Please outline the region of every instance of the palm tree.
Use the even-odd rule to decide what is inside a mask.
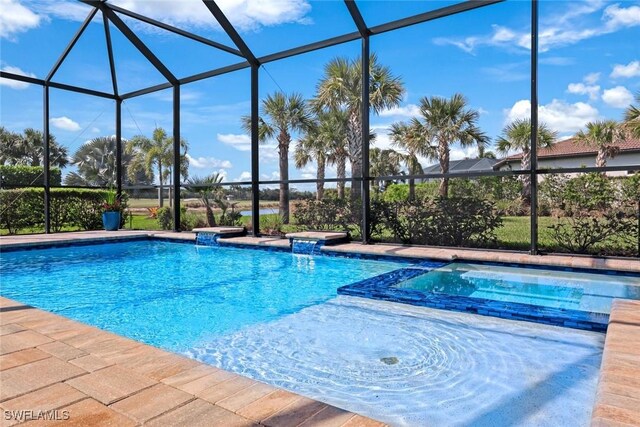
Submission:
[[[295,148],[294,156],[296,168],[302,168],[306,166],[314,160],[317,164],[316,177],[317,181],[316,186],[316,200],[322,200],[324,193],[324,183],[327,157],[327,152],[326,141],[321,138],[319,134],[317,124],[310,128],[298,142]]]
[[[390,130],[390,135],[393,146],[402,150],[406,153],[402,158],[407,168],[409,175],[418,175],[423,173],[423,169],[418,159],[418,156],[433,158],[435,155],[433,148],[420,131],[420,124],[414,121],[413,125],[404,123],[392,123]],[[415,199],[415,179],[409,179],[409,197],[411,200]]]
[[[483,133],[477,125],[479,115],[477,111],[467,108],[467,101],[462,94],[454,94],[450,99],[435,96],[431,97],[425,97],[420,100],[420,117],[412,119],[407,127],[411,130],[407,131],[410,139],[415,141],[405,143],[413,146],[422,147],[427,157],[435,158],[439,161],[441,173],[445,174],[449,172],[450,152],[450,146],[457,142],[463,147],[475,144],[483,148],[489,141],[488,137]],[[449,178],[442,177],[439,192],[441,197],[448,197],[448,190]]]
[[[65,185],[97,186],[104,187],[114,186],[117,180],[116,149],[116,140],[115,136],[96,137],[80,146],[71,159],[71,164],[77,167],[77,172],[72,172],[65,177]],[[131,169],[132,160],[135,154],[135,148],[128,150],[124,150],[122,155],[123,181],[125,185],[134,184],[150,184],[153,180],[153,176],[149,176],[143,168]]]
[[[401,169],[401,163],[405,161],[405,156],[391,149],[372,148],[370,151],[370,173],[373,178],[374,176],[374,184],[379,191],[383,191],[389,183],[390,181],[383,177],[400,175],[403,173]]]
[[[44,163],[44,138],[42,132],[31,128],[25,129],[23,134],[14,133],[9,131],[2,127],[0,130],[0,163],[13,165],[42,166]],[[67,149],[57,143],[54,135],[49,134],[49,150],[50,166],[62,168],[69,164]]]
[[[133,158],[133,167],[129,172],[130,174],[139,167],[143,167],[146,172],[151,176],[155,176],[156,171],[159,182],[159,187],[158,202],[160,207],[163,207],[163,188],[165,180],[170,177],[173,165],[173,138],[168,137],[167,132],[161,128],[156,128],[153,132],[152,139],[142,135],[134,136],[127,145],[127,152],[132,154],[133,150],[137,150]],[[188,177],[188,161],[186,154],[188,147],[186,140],[181,140],[180,143],[181,150],[180,167],[181,174],[184,180]],[[171,204],[171,197],[169,197],[170,202]]]
[[[215,216],[213,211],[212,202],[221,198],[220,194],[222,189],[220,185],[224,178],[220,173],[215,173],[205,177],[193,177],[188,180],[188,185],[184,187],[189,191],[198,194],[206,209],[206,214],[208,226],[212,227],[216,226]]]
[[[295,93],[288,95],[281,92],[277,92],[272,95],[268,95],[262,103],[262,110],[259,118],[258,131],[259,140],[263,142],[275,136],[278,143],[280,179],[279,214],[286,225],[289,221],[289,186],[288,182],[289,176],[289,148],[292,138],[291,134],[296,131],[303,132],[309,127],[311,120],[306,103],[302,95]],[[251,117],[244,116],[242,119],[244,131],[251,132]]]
[[[627,108],[625,112],[624,123],[623,125],[625,130],[629,133],[631,137],[638,138],[640,139],[640,107],[632,104]],[[640,104],[640,91],[635,94],[635,102]]]
[[[620,148],[618,144],[624,140],[624,133],[622,128],[619,123],[614,120],[606,120],[602,121],[590,122],[586,124],[586,131],[580,130],[575,136],[575,142],[584,144],[591,147],[597,148],[596,167],[606,167],[607,158],[613,158],[619,152]]]
[[[352,177],[362,177],[362,153],[363,143],[361,109],[362,66],[359,58],[352,61],[346,58],[339,58],[332,59],[325,67],[324,75],[317,87],[316,98],[319,104],[326,108],[344,111],[348,116],[347,129],[348,152],[351,165]],[[400,79],[392,74],[390,68],[380,64],[375,54],[370,55],[370,97],[369,101],[371,110],[377,115],[381,110],[398,106],[404,93],[404,87]],[[360,198],[360,187],[354,182],[351,189],[351,197],[353,201]]]
[[[505,127],[497,142],[497,149],[499,153],[507,155],[509,151],[514,150],[522,151],[521,164],[521,170],[529,170],[531,163],[531,153],[530,149],[531,145],[532,131],[531,123],[530,119],[516,119]],[[537,148],[551,148],[557,137],[557,132],[553,131],[544,123],[540,122],[538,126],[538,131]],[[522,197],[525,203],[530,203],[531,197],[531,183],[529,175],[522,175],[521,177],[523,184]]]

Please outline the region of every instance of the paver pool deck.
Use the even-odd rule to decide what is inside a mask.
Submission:
[[[130,426],[136,425],[243,426],[255,425],[278,426],[384,426],[377,421],[171,353],[8,299],[0,297],[0,409],[3,413],[1,426],[19,425],[18,414],[34,416],[40,411],[59,411],[47,413],[67,420],[30,421],[23,425]],[[640,426],[640,301],[616,300],[612,308],[597,393],[592,418],[592,426]],[[640,271],[640,261],[566,256],[535,256],[495,251],[475,251],[451,249],[404,247],[392,245],[361,245],[352,243],[334,246],[329,250],[450,260],[457,259],[540,264],[562,266]],[[146,232],[125,231],[111,232],[90,232],[0,237],[0,248],[144,237],[152,237],[194,240],[194,233]],[[289,241],[271,238],[238,237],[223,240],[236,244],[285,247]]]

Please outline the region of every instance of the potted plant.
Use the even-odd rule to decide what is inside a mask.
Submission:
[[[108,231],[115,231],[120,228],[121,218],[121,202],[115,190],[108,190],[105,195],[104,199],[102,216],[104,229]]]

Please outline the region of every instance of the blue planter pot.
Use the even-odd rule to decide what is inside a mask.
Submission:
[[[104,229],[108,231],[115,231],[119,229],[120,225],[120,212],[116,211],[109,211],[102,214]]]

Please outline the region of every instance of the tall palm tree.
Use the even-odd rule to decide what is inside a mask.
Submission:
[[[263,100],[258,126],[259,140],[263,142],[275,136],[278,143],[280,179],[279,212],[284,224],[288,224],[290,215],[289,202],[289,186],[288,182],[289,176],[289,148],[292,138],[292,132],[303,132],[310,126],[311,118],[307,105],[302,95],[295,93],[288,95],[281,92],[276,92]],[[246,116],[242,119],[244,131],[251,132],[251,118]]]
[[[30,128],[25,129],[22,134],[11,132],[2,127],[0,130],[0,163],[13,165],[42,166],[44,163],[44,137],[41,131]],[[68,165],[69,162],[67,149],[57,143],[54,134],[49,134],[49,150],[50,166],[62,168]]]
[[[522,152],[521,163],[521,170],[526,170],[530,169],[531,161],[531,147],[532,129],[530,119],[516,119],[509,124],[503,129],[502,134],[498,139],[497,144],[497,149],[499,153],[506,155],[512,150],[518,150]],[[537,148],[551,148],[557,137],[557,132],[553,131],[544,123],[540,122],[538,126],[538,131]],[[522,175],[521,179],[523,183],[522,196],[525,203],[530,203],[531,197],[531,181],[530,175]]]
[[[381,149],[376,147],[370,150],[370,173],[373,178],[374,176],[374,183],[379,191],[383,191],[390,181],[384,178],[386,176],[396,176],[402,174],[401,163],[405,161],[405,156],[392,149]]]
[[[624,140],[624,132],[619,123],[614,120],[605,120],[603,121],[589,122],[586,126],[586,131],[580,130],[575,136],[575,142],[583,144],[597,149],[596,163],[596,167],[606,167],[607,158],[613,158],[619,152],[620,148],[618,144]]]
[[[420,124],[414,121],[413,125],[400,122],[392,124],[390,128],[390,135],[393,146],[404,151],[403,161],[407,168],[409,175],[418,175],[423,173],[423,169],[418,159],[418,156],[431,158],[435,157],[434,149],[420,131],[421,127]],[[411,200],[415,199],[415,179],[409,179],[409,197]]]
[[[320,137],[317,124],[314,124],[297,143],[294,154],[295,164],[296,168],[302,168],[306,166],[314,160],[317,162],[316,178],[316,200],[322,200],[324,195],[324,183],[327,159],[327,142]]]
[[[430,97],[423,97],[420,101],[420,117],[412,119],[408,125],[410,139],[415,139],[410,145],[416,145],[425,149],[424,153],[429,157],[435,157],[439,161],[441,173],[448,173],[450,160],[450,145],[457,143],[464,147],[475,144],[482,148],[490,141],[477,125],[479,114],[476,110],[468,109],[466,98],[460,94],[455,94],[449,99],[436,96]],[[448,190],[449,178],[443,176],[438,193],[443,197],[448,197]]]
[[[188,185],[184,187],[189,191],[198,194],[206,209],[206,214],[208,226],[212,227],[216,226],[215,216],[213,210],[213,202],[221,197],[222,188],[219,184],[223,181],[224,177],[217,172],[206,177],[193,177],[188,180]]]
[[[166,131],[161,128],[155,128],[151,138],[141,135],[133,137],[127,145],[127,152],[130,153],[134,150],[137,150],[133,159],[133,167],[130,172],[142,166],[146,172],[151,176],[157,176],[159,183],[159,187],[158,202],[160,207],[163,207],[163,189],[165,180],[170,177],[173,165],[173,138],[169,137]],[[188,148],[188,144],[186,140],[181,140],[180,144],[181,149],[180,164],[181,175],[185,180],[188,176],[188,160],[186,156]]]
[[[325,66],[324,75],[317,87],[316,99],[323,107],[346,112],[348,118],[347,127],[348,152],[351,165],[352,177],[362,177],[362,155],[363,143],[361,109],[362,66],[359,58],[352,61],[346,58],[339,57],[332,60]],[[375,54],[370,55],[370,97],[369,102],[371,108],[376,115],[382,110],[398,106],[404,93],[404,87],[400,79],[392,74],[390,68],[380,64]],[[351,199],[355,200],[361,198],[360,187],[354,182],[351,189]]]
[[[640,139],[640,107],[632,104],[625,110],[624,125],[623,123],[624,129],[628,132],[631,137],[638,138]],[[640,91],[635,94],[635,102],[640,105]]]

